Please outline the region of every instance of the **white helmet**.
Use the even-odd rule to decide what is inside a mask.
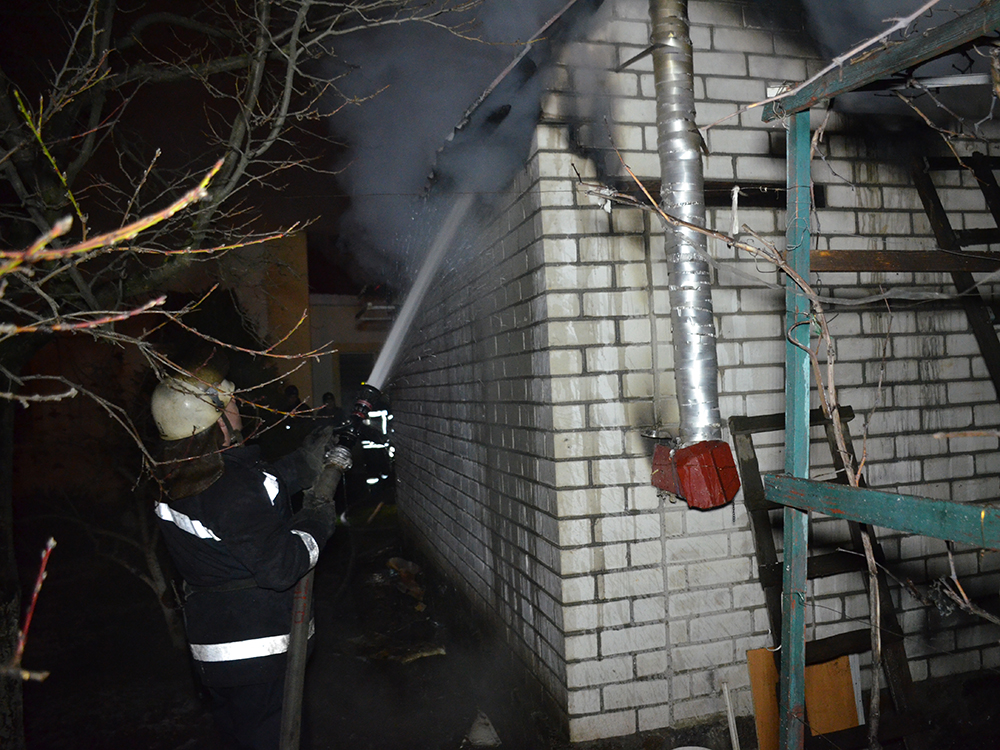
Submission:
[[[180,440],[207,430],[218,421],[221,414],[233,397],[235,388],[230,381],[223,379],[215,384],[209,379],[185,376],[172,376],[161,381],[154,390],[151,400],[151,411],[161,438],[168,441]]]

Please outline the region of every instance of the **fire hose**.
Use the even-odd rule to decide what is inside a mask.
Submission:
[[[280,750],[298,750],[300,744],[304,681],[312,604],[314,569],[310,570],[298,583],[294,591],[290,634],[287,652],[280,735]],[[325,466],[310,491],[317,502],[332,502],[333,495],[344,473],[350,469],[352,464],[350,448],[357,442],[360,425],[367,417],[380,392],[372,386],[365,384],[352,412],[350,419],[337,434],[338,444],[328,447],[325,454]]]

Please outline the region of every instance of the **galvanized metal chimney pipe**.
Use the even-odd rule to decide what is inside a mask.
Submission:
[[[658,145],[662,181],[661,205],[668,214],[693,224],[704,226],[705,220],[702,156],[703,141],[695,122],[693,61],[686,0],[650,0],[654,74],[656,92]],[[718,403],[716,336],[711,296],[711,270],[704,258],[707,245],[705,236],[694,231],[667,227],[666,239],[675,373],[680,419],[680,441],[682,445],[721,439],[721,420]]]

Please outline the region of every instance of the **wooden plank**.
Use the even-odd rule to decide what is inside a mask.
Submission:
[[[810,731],[814,735],[845,730],[859,725],[853,686],[848,657],[842,657],[836,660],[807,666],[805,672],[805,696]],[[779,715],[776,690],[779,678],[775,662],[775,654],[767,649],[754,649],[746,652],[759,750],[779,750]]]
[[[993,173],[997,166],[991,159],[981,152],[975,152],[968,157],[967,161],[972,170],[986,202],[996,224],[1000,227],[1000,188]]]
[[[915,35],[903,42],[871,52],[862,53],[842,66],[831,71],[794,94],[766,105],[762,117],[765,122],[807,110],[816,103],[853,90],[866,84],[933,58],[949,50],[985,35],[1000,27],[1000,0],[989,0],[985,4],[961,16],[921,34]]]
[[[845,552],[832,552],[819,555],[810,556],[807,560],[807,580],[813,580],[850,573],[867,573],[866,561],[856,554]],[[758,565],[758,577],[763,588],[780,586],[782,577],[783,568],[780,562]]]
[[[869,629],[848,631],[812,641],[806,642],[806,665],[824,662],[837,658],[843,655],[864,653],[870,650],[871,645]],[[898,631],[883,633],[883,645],[902,641]]]
[[[743,485],[743,498],[747,509],[753,535],[759,578],[763,587],[771,631],[774,635],[775,645],[780,647],[781,629],[781,566],[777,559],[776,549],[759,467],[752,441],[752,435],[744,433],[733,433],[733,439]],[[770,571],[774,572],[773,576],[768,575]]]
[[[779,714],[776,690],[778,683],[778,673],[773,652],[763,649],[747,650],[747,658],[758,745],[758,750],[779,750]]]
[[[910,170],[913,181],[939,247],[945,250],[955,251],[960,250],[952,226],[928,171],[925,160],[915,155],[910,164]]]
[[[813,580],[855,572],[867,572],[867,567],[864,559],[855,554],[844,551],[836,551],[812,556],[808,559],[808,579]]]
[[[988,308],[970,273],[966,271],[957,271],[952,273],[952,278],[961,296],[962,303],[968,317],[985,363],[993,381],[996,395],[1000,398],[1000,342],[994,324],[993,312]],[[984,154],[977,152],[967,158],[995,223],[1000,227],[1000,188],[993,172],[993,166]],[[959,234],[956,241],[961,242],[962,238]]]
[[[988,549],[1000,549],[1000,508],[946,501],[821,482],[784,475],[765,475],[764,480],[766,498],[782,505],[805,511],[813,511],[840,518],[934,538],[943,539]]]
[[[806,666],[821,663],[847,655],[865,653],[871,650],[870,634],[868,630],[851,630],[806,643]]]
[[[940,251],[844,251],[813,250],[811,254],[811,272],[906,272],[947,273],[959,271],[972,272],[991,272],[1000,269],[1000,253],[963,251],[959,254]],[[997,241],[1000,241],[1000,230],[987,230],[997,235]],[[963,236],[957,236],[958,243],[962,242]]]
[[[847,655],[834,660],[806,667],[805,688],[807,716],[810,730],[813,735],[826,734],[856,727],[860,725],[849,660]]]
[[[820,555],[810,556],[807,560],[807,580],[813,580],[850,573],[857,573],[868,572],[864,559],[855,554],[844,552],[833,552]],[[758,565],[758,577],[761,584],[765,589],[771,587],[779,587],[782,579],[783,568],[780,562]]]

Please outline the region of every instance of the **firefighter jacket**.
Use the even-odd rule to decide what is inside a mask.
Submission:
[[[155,509],[168,549],[185,583],[185,623],[192,656],[203,685],[217,687],[253,684],[273,680],[284,674],[295,583],[315,565],[321,550],[335,529],[334,503],[292,514],[289,497],[302,487],[303,472],[294,454],[272,465],[262,464],[257,446],[243,446],[223,452],[224,474],[206,489],[191,496],[159,502]]]

